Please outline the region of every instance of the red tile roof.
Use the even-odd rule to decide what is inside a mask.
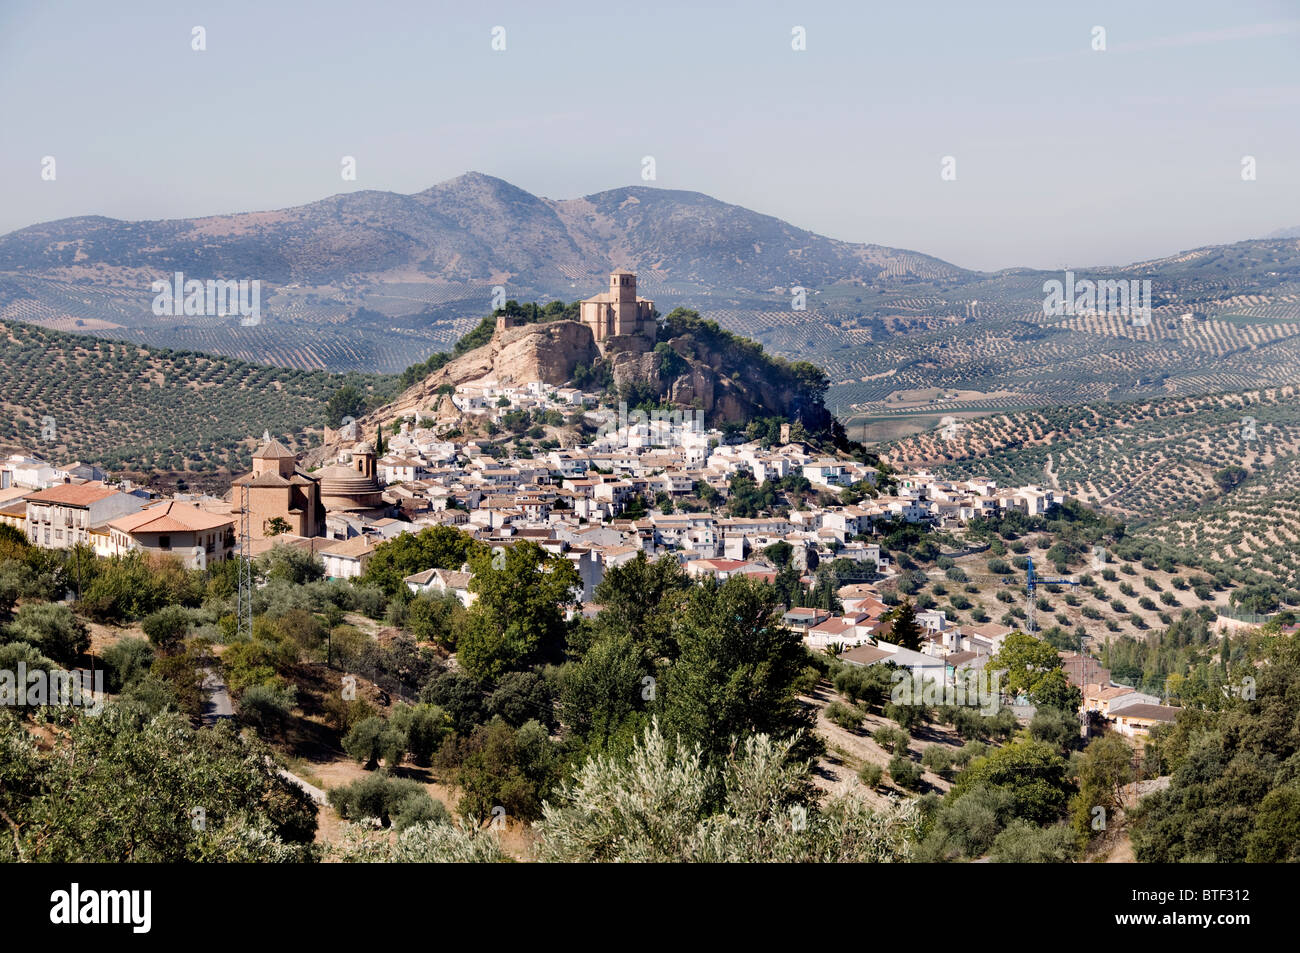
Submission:
[[[56,486],[27,495],[24,499],[32,502],[57,504],[84,507],[120,492],[99,482],[91,482],[82,484],[65,484]]]

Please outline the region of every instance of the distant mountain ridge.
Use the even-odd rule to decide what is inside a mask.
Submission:
[[[1190,249],[1153,261],[1074,269],[1079,278],[1151,280],[1153,321],[1140,326],[1116,315],[1044,314],[1044,282],[1062,275],[1029,268],[977,273],[914,251],[834,240],[703,194],[636,185],[569,199],[541,198],[496,177],[471,172],[411,195],[359,190],[293,208],[182,220],[127,222],[91,216],[35,225],[0,237],[0,320],[29,322],[60,330],[306,370],[396,374],[451,346],[504,300],[572,302],[603,290],[610,269],[635,269],[639,291],[665,314],[681,304],[780,355],[815,362],[830,375],[829,404],[867,429],[907,430],[900,417],[916,408],[937,415],[1256,388],[1295,379],[1300,362],[1300,239],[1278,238]],[[244,326],[238,316],[154,314],[151,281],[171,281],[176,271],[188,278],[261,281],[261,322]],[[924,414],[906,426],[930,426]]]
[[[98,265],[126,269],[181,270],[199,276],[245,277],[280,283],[337,281],[363,274],[410,267],[436,281],[515,281],[532,288],[625,267],[677,281],[696,283],[709,290],[782,287],[906,273],[924,264],[926,272],[956,277],[965,270],[919,253],[828,239],[776,219],[693,192],[629,186],[568,200],[541,199],[503,180],[478,173],[469,173],[411,195],[374,191],[345,193],[293,208],[190,219],[130,222],[100,217],[71,218],[24,228],[0,237],[0,271],[30,273]]]

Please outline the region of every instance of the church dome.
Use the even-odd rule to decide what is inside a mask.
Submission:
[[[382,491],[377,481],[353,468],[341,465],[333,465],[317,471],[314,475],[319,479],[321,498],[328,510],[366,510],[383,506]]]

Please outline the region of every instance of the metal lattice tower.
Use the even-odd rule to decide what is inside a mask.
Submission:
[[[249,487],[246,481],[240,488],[239,549],[236,558],[238,562],[238,594],[236,618],[237,622],[236,637],[252,638],[252,600],[253,594],[251,541],[250,532]]]
[[[1032,634],[1037,631],[1036,620],[1036,588],[1040,585],[1062,585],[1079,586],[1080,584],[1077,580],[1070,578],[1042,578],[1035,575],[1032,557],[1027,557],[1027,567],[1026,590],[1028,599],[1026,611],[1027,634]]]

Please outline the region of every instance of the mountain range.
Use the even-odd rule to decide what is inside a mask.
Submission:
[[[1044,315],[1044,282],[1061,275],[1027,269],[977,273],[918,252],[830,239],[700,193],[634,186],[561,201],[538,197],[497,178],[471,172],[412,195],[355,191],[290,209],[139,223],[85,216],[28,227],[0,237],[0,318],[175,350],[204,352],[297,369],[395,373],[452,344],[504,298],[540,302],[585,298],[604,288],[609,270],[623,266],[638,272],[638,289],[665,313],[682,304],[780,354],[817,362],[831,377],[830,403],[872,435],[894,436],[931,424],[936,416],[1268,386],[1300,379],[1300,239],[1280,237],[1193,249],[1166,258],[1120,266],[1074,269],[1082,277],[1151,280],[1154,321],[1140,327],[1107,315]],[[187,279],[260,281],[260,322],[242,324],[239,315],[155,315],[153,281],[171,281],[177,271]]]

